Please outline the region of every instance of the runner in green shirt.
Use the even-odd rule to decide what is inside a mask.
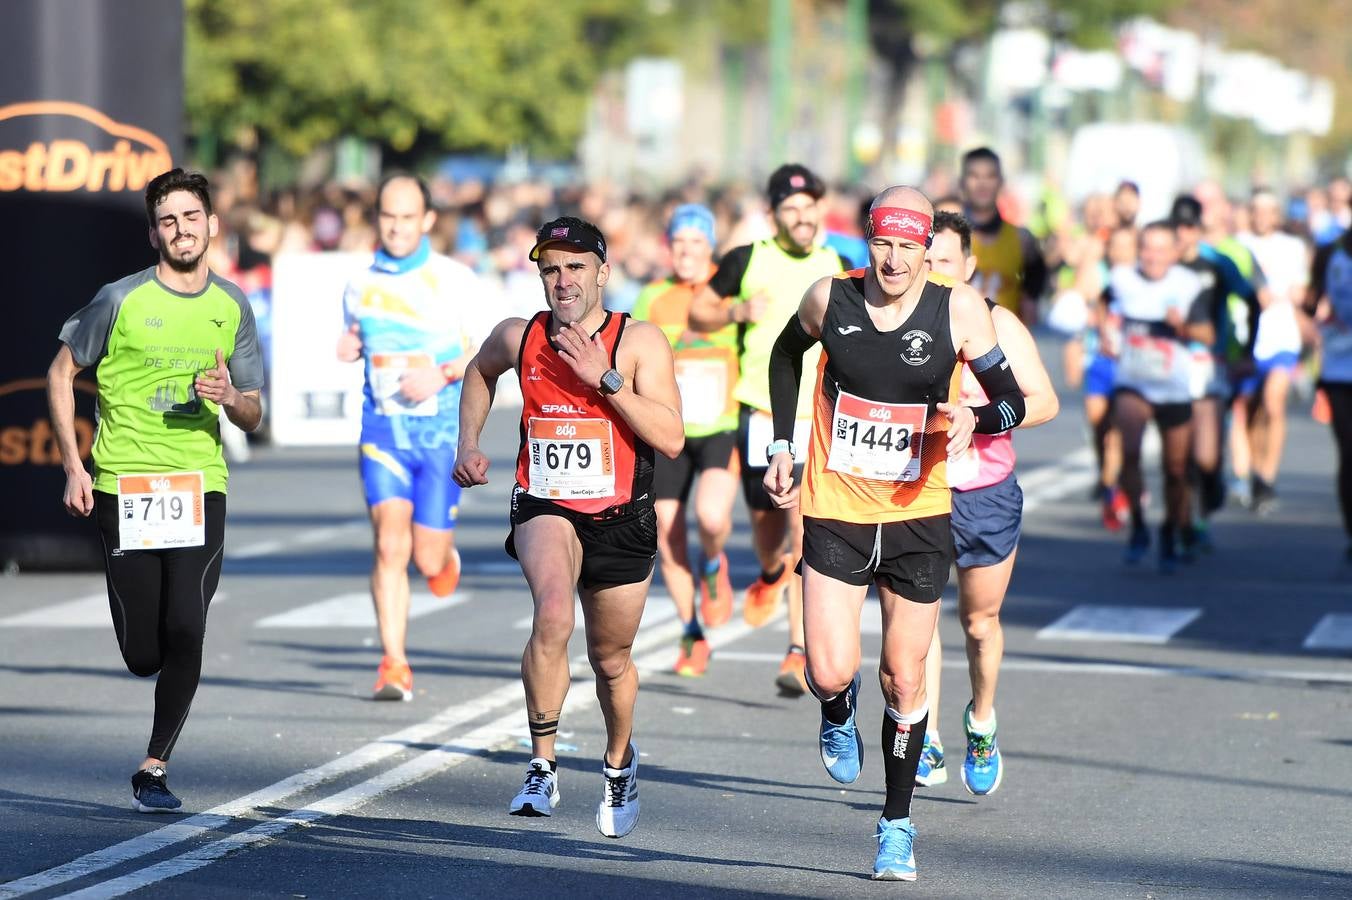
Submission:
[[[239,288],[208,270],[205,251],[219,230],[204,176],[174,168],[150,181],[145,194],[151,241],[160,258],[155,266],[103,287],[91,303],[66,321],[48,379],[51,416],[67,477],[64,504],[71,515],[95,517],[104,549],[112,619],[123,658],[130,672],[145,677],[157,674],[154,721],[146,757],[132,779],[132,808],[144,813],[174,812],[182,802],[167,789],[165,770],[199,683],[206,613],[221,572],[227,475],[219,433],[219,410],[241,429],[252,432],[260,425],[263,366],[251,309]],[[78,372],[93,365],[98,379],[98,426],[93,448],[93,479],[80,461],[75,434],[73,379]]]

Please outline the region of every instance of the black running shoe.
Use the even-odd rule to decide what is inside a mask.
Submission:
[[[166,770],[161,766],[155,765],[134,774],[131,779],[133,793],[132,808],[140,813],[164,813],[176,811],[182,806],[181,801],[168,789],[166,781]]]
[[[1269,516],[1278,509],[1277,495],[1274,486],[1257,476],[1253,476],[1252,483],[1252,508],[1260,516]]]

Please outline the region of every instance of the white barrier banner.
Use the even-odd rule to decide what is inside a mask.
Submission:
[[[370,253],[297,253],[280,255],[274,259],[272,298],[273,343],[269,405],[270,430],[273,443],[279,446],[356,445],[360,434],[364,372],[361,362],[343,363],[336,358],[337,342],[343,330],[343,293],[349,278],[371,265]]]

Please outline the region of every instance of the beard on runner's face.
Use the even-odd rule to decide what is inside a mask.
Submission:
[[[778,234],[799,250],[805,252],[810,250],[815,242],[819,225],[819,213],[817,201],[808,194],[796,194],[783,200],[773,212]]]
[[[564,326],[582,321],[601,304],[600,265],[594,254],[562,251],[548,248],[540,255],[539,263],[549,308],[556,324]]]
[[[177,272],[189,272],[195,269],[209,247],[210,235],[204,224],[200,233],[178,227],[170,237],[161,232],[158,249],[160,259]]]

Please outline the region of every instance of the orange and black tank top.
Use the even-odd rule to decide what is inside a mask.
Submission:
[[[860,524],[887,523],[950,513],[951,501],[946,474],[947,418],[935,410],[938,403],[956,399],[959,369],[951,335],[949,309],[951,287],[934,276],[925,284],[918,304],[903,324],[895,330],[880,333],[869,317],[864,296],[865,270],[854,270],[834,279],[820,335],[823,346],[814,401],[813,424],[802,494],[803,515]]]
[[[527,323],[520,346],[518,375],[524,402],[520,422],[520,444],[516,476],[517,484],[527,493],[581,513],[596,515],[621,508],[635,502],[652,503],[653,448],[638,438],[605,397],[577,377],[549,339],[550,312],[542,310]],[[608,350],[612,368],[628,315],[608,312],[596,334]]]

